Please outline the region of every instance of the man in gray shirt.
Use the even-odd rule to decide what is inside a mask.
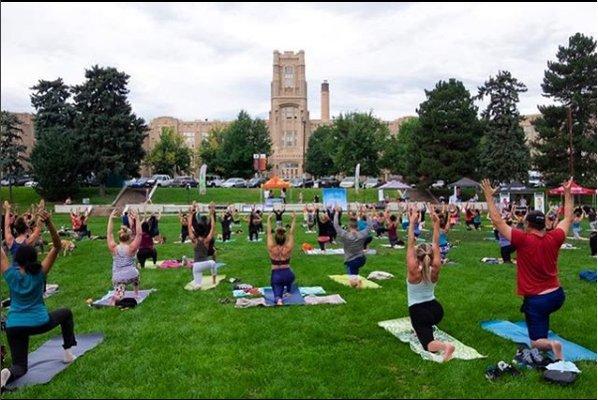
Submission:
[[[334,216],[333,225],[336,230],[339,241],[343,244],[345,261],[350,285],[355,288],[361,288],[362,283],[359,277],[359,269],[365,264],[366,260],[364,247],[364,243],[367,238],[372,225],[372,218],[367,218],[367,226],[362,230],[358,230],[357,225],[357,219],[351,218],[348,225],[348,230],[344,230],[339,224],[339,219],[340,207],[337,207]]]

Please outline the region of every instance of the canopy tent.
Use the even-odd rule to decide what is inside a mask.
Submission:
[[[597,190],[593,189],[585,188],[581,186],[574,182],[572,182],[571,191],[572,195],[595,195]],[[549,190],[549,194],[554,195],[563,195],[564,193],[564,188],[565,187],[561,186],[560,187]]]
[[[448,185],[448,188],[459,187],[480,187],[479,183],[471,179],[464,177],[457,181],[452,183]]]
[[[390,181],[389,181],[383,185],[377,188],[380,189],[397,189],[401,190],[410,189],[412,187],[398,180],[392,180]]]
[[[511,183],[504,185],[500,186],[500,193],[515,194],[532,194],[538,192],[538,190],[535,190],[531,188],[526,187],[525,185],[519,182],[511,182]]]
[[[286,189],[290,188],[290,183],[285,181],[281,179],[277,176],[274,176],[269,180],[263,184],[262,183],[262,188],[265,189],[269,190],[274,189],[281,189],[285,188]]]

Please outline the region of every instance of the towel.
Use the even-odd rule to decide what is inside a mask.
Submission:
[[[185,290],[191,291],[200,290],[204,291],[212,289],[216,287],[220,282],[226,278],[226,275],[216,275],[216,285],[212,281],[212,275],[205,275],[202,280],[201,286],[195,285],[194,281],[189,282],[185,287]]]
[[[359,276],[359,279],[362,283],[362,288],[365,289],[377,289],[381,287],[381,286],[376,283],[366,279],[366,278]],[[349,280],[349,276],[347,275],[330,275],[329,277],[333,280],[341,284],[346,286],[350,286]]]
[[[391,274],[387,272],[381,271],[373,271],[368,275],[367,279],[370,280],[385,280],[394,278],[394,275]]]

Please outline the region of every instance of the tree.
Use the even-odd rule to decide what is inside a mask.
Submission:
[[[219,151],[218,159],[222,161],[224,170],[228,176],[250,177],[253,173],[253,154],[271,154],[271,142],[267,126],[263,120],[257,119],[253,120],[246,111],[241,111],[236,120],[231,123],[225,130],[224,139]]]
[[[420,126],[415,135],[413,144],[414,158],[417,162],[416,172],[420,185],[427,186],[435,179],[441,179],[445,181],[453,181],[463,176],[476,177],[478,168],[477,157],[478,145],[482,132],[480,123],[477,118],[477,109],[469,92],[460,81],[451,78],[448,82],[444,81],[438,82],[433,90],[425,92],[427,99],[421,104],[417,110]]]
[[[189,172],[191,162],[192,150],[187,146],[183,137],[174,131],[173,127],[163,127],[160,137],[160,141],[155,145],[146,159],[146,164],[151,168],[154,173],[167,174],[173,175]]]
[[[334,131],[332,127],[327,125],[324,125],[317,128],[312,134],[309,139],[306,154],[306,163],[305,168],[306,172],[315,176],[318,177],[335,174],[338,172],[334,163],[334,152],[337,148],[334,144]]]
[[[415,135],[419,128],[419,119],[415,117],[408,119],[401,124],[397,135],[390,139],[385,148],[383,156],[380,162],[382,167],[387,169],[393,174],[401,175],[406,181],[416,181],[417,177],[414,173],[418,165],[417,152],[414,151],[415,144],[414,139]]]
[[[390,134],[387,126],[369,113],[350,113],[337,117],[333,122],[334,141],[336,148],[334,155],[334,164],[337,170],[348,175],[353,173],[356,164],[361,163],[360,171],[364,175],[370,175],[375,176],[379,174],[380,170],[379,163],[384,147],[390,138]]]
[[[482,113],[484,133],[480,145],[479,159],[481,175],[500,182],[509,182],[514,180],[527,183],[530,166],[530,153],[525,141],[525,133],[519,124],[522,119],[517,108],[519,100],[519,94],[527,91],[526,86],[511,75],[510,71],[499,71],[498,76],[489,78],[478,90],[478,100],[489,96],[489,104]]]
[[[221,148],[224,141],[227,130],[222,127],[215,127],[209,131],[208,137],[203,140],[197,154],[200,162],[207,165],[209,170],[213,171],[221,176],[225,175],[226,170],[224,165],[224,161],[222,155]]]
[[[73,87],[76,114],[75,123],[77,136],[80,149],[78,153],[81,164],[82,172],[87,175],[94,174],[101,184],[100,189],[101,196],[105,194],[105,186],[110,174],[125,177],[138,175],[139,166],[145,155],[142,145],[144,139],[147,135],[147,127],[143,119],[139,118],[133,113],[127,98],[129,92],[127,85],[130,76],[111,67],[102,68],[96,65],[85,71],[86,81],[82,84]]]
[[[571,109],[572,125],[572,148],[573,176],[580,184],[594,186],[596,183],[596,98],[597,94],[596,87],[597,73],[596,42],[593,38],[578,33],[569,38],[568,47],[559,46],[556,56],[558,61],[548,61],[548,68],[545,72],[542,86],[543,96],[552,98],[559,104],[538,107],[543,116],[534,122],[538,135],[534,143],[536,153],[532,161],[543,175],[547,185],[559,185],[570,175],[569,168],[569,130],[567,118],[567,109]]]
[[[24,170],[22,162],[26,161],[27,157],[25,156],[26,146],[22,144],[22,130],[19,125],[19,121],[16,115],[5,111],[1,111],[0,116],[0,173],[3,178],[9,178],[9,198],[12,203],[12,193],[13,179],[20,175]]]
[[[79,161],[81,153],[77,145],[73,127],[74,113],[72,105],[67,102],[70,96],[68,85],[67,87],[60,78],[53,81],[40,80],[32,89],[31,102],[36,111],[34,119],[34,126],[36,141],[31,153],[30,160],[34,176],[38,183],[36,190],[45,198],[49,200],[59,200],[75,194],[79,188]]]

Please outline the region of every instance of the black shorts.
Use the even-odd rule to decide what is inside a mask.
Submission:
[[[442,320],[444,313],[442,306],[437,300],[434,300],[422,303],[416,304],[409,307],[409,313],[412,326],[424,350],[428,351],[428,344],[434,340],[433,331],[433,326],[438,324]]]

